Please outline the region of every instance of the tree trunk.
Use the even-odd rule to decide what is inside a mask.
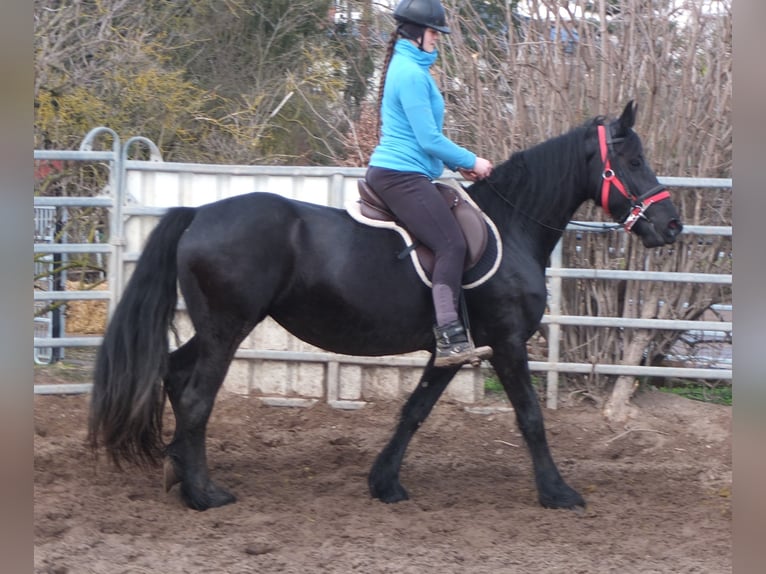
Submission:
[[[624,423],[637,414],[638,409],[629,402],[638,385],[638,381],[634,376],[625,375],[618,377],[609,399],[604,403],[603,414],[608,421],[615,423]],[[634,365],[640,364],[645,350],[652,337],[652,331],[644,329],[636,332],[627,349],[621,364]]]

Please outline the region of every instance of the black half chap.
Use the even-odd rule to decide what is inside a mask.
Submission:
[[[465,239],[450,209],[435,186],[425,175],[413,172],[405,172],[370,166],[366,174],[367,182],[414,237],[434,253],[433,286],[432,292],[437,324],[441,326],[458,319],[457,306],[466,252]]]

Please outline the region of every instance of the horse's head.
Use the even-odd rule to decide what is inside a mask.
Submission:
[[[591,172],[599,190],[596,200],[608,215],[620,223],[625,229],[638,235],[646,247],[658,247],[675,241],[683,229],[679,214],[668,193],[659,182],[655,173],[644,158],[641,140],[632,128],[635,122],[637,104],[630,100],[619,119],[596,126],[597,151],[592,160]]]

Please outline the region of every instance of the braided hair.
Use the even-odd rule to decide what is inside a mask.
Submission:
[[[381,115],[383,95],[388,68],[393,55],[394,47],[399,37],[399,29],[397,26],[397,30],[392,34],[387,47],[382,69],[381,77],[379,85],[377,104],[376,127],[376,133],[380,135],[382,127],[381,125],[382,121]]]
[[[381,114],[383,95],[387,73],[391,59],[393,55],[395,44],[400,37],[409,39],[418,42],[421,50],[422,48],[423,38],[427,27],[410,22],[402,22],[397,27],[395,31],[391,36],[386,50],[379,87],[377,102],[376,133],[380,135],[382,121]]]

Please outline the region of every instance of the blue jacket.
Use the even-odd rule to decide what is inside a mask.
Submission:
[[[452,142],[442,134],[444,115],[444,100],[429,72],[430,67],[439,55],[437,51],[429,53],[420,50],[406,39],[399,39],[396,43],[386,76],[381,110],[382,136],[371,157],[368,165],[396,170],[422,173],[432,179],[440,178],[445,165],[451,169],[463,168],[472,169],[476,160],[476,155]]]

